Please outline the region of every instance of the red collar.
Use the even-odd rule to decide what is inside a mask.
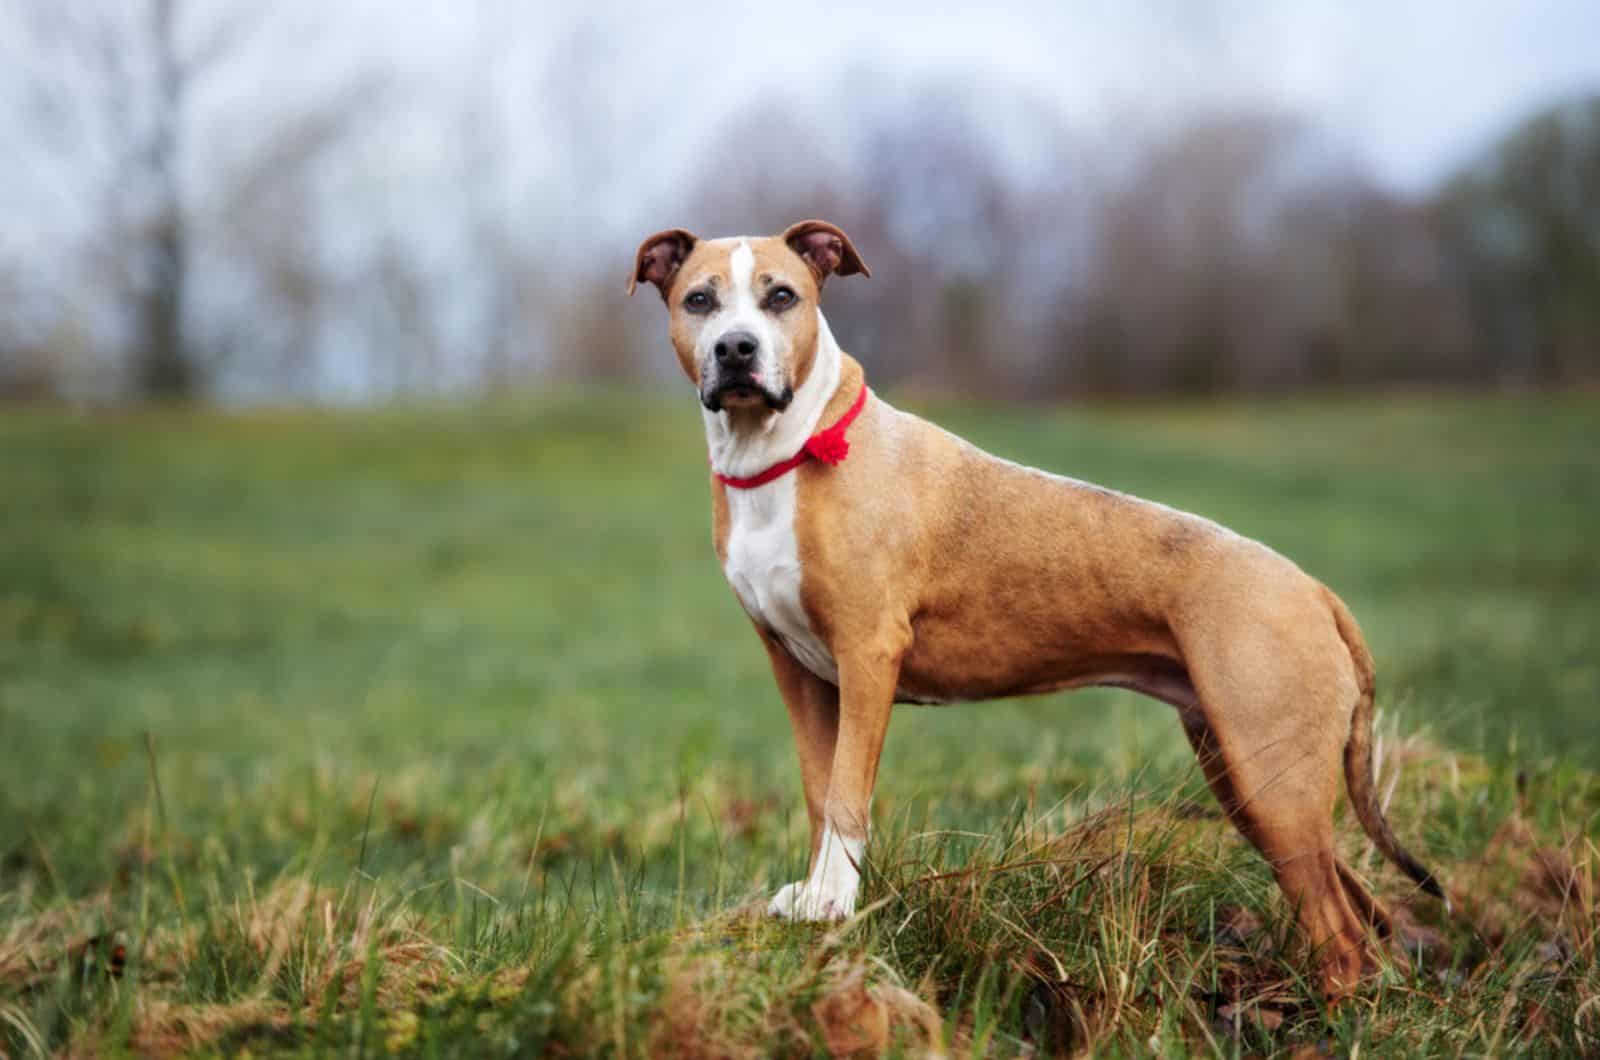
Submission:
[[[848,454],[850,446],[845,432],[863,409],[870,389],[863,383],[860,393],[852,405],[837,422],[811,436],[796,454],[750,477],[734,477],[713,471],[714,478],[725,486],[740,489],[751,489],[775,480],[813,458],[831,465],[838,465]]]

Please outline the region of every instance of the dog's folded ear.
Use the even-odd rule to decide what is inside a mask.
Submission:
[[[631,296],[640,280],[655,284],[665,302],[669,281],[697,243],[697,237],[683,229],[669,229],[655,234],[645,239],[638,248],[634,269],[626,291]]]
[[[820,287],[830,274],[870,276],[870,272],[846,234],[838,227],[828,222],[819,220],[805,220],[790,226],[782,235],[784,242],[809,265]]]

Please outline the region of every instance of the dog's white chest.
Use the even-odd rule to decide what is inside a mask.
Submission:
[[[795,479],[786,476],[752,490],[727,489],[730,521],[723,572],[749,615],[779,638],[794,658],[816,675],[836,685],[838,678],[837,663],[813,631],[801,600],[802,571],[794,529]]]

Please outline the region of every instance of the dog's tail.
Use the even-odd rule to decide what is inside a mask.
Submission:
[[[1447,903],[1448,899],[1433,874],[1400,845],[1383,813],[1377,796],[1372,759],[1375,672],[1371,656],[1354,618],[1338,596],[1324,587],[1340,636],[1345,643],[1356,670],[1359,693],[1345,750],[1345,771],[1349,795],[1357,817],[1366,833],[1383,854],[1417,883],[1423,891]]]

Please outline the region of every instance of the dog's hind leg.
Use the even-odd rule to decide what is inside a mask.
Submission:
[[[1324,989],[1333,996],[1346,992],[1358,982],[1365,965],[1365,921],[1379,917],[1377,903],[1361,889],[1358,901],[1346,886],[1347,880],[1359,886],[1333,850],[1332,799],[1314,786],[1303,784],[1288,773],[1297,768],[1297,755],[1276,753],[1268,745],[1230,751],[1207,720],[1186,717],[1186,730],[1214,793],[1237,828],[1264,856],[1296,914],[1303,932],[1322,963]]]
[[[1332,813],[1339,792],[1343,752],[1357,692],[1354,676],[1325,608],[1309,614],[1297,610],[1286,623],[1212,622],[1180,635],[1200,709],[1184,713],[1186,731],[1212,788],[1234,825],[1265,857],[1321,964],[1323,989],[1334,997],[1351,991],[1369,965],[1367,924],[1387,918],[1335,852]]]

